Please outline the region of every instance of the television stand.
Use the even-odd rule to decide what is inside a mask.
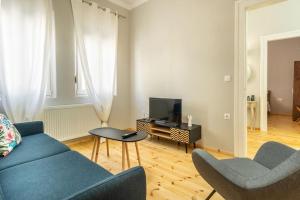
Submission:
[[[147,119],[141,119],[137,120],[137,124],[136,125],[137,131],[143,131],[147,133],[152,136],[156,136],[159,138],[164,138],[166,139],[175,141],[179,143],[185,143],[185,148],[187,154],[188,151],[188,145],[190,144],[194,144],[194,149],[195,147],[196,140],[197,141],[201,139],[201,126],[199,125],[194,124],[190,127],[185,123],[183,123],[175,127],[163,126],[156,123],[146,118]]]
[[[154,121],[154,124],[158,126],[167,127],[171,128],[172,127],[177,127],[178,125],[178,123],[173,122],[161,121],[158,120]]]

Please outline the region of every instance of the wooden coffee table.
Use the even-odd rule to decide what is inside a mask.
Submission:
[[[127,133],[133,132],[134,131],[121,130],[113,128],[99,128],[91,130],[90,129],[89,133],[94,136],[94,141],[92,153],[91,160],[97,163],[100,145],[100,139],[102,138],[106,138],[107,156],[109,156],[109,145],[108,140],[114,140],[122,142],[122,168],[124,171],[125,167],[125,154],[126,152],[128,168],[130,168],[130,161],[127,142],[128,143],[135,143],[137,157],[139,165],[141,165],[141,163],[138,146],[138,142],[147,138],[147,133],[142,131],[138,131],[136,135],[125,139],[121,136]]]

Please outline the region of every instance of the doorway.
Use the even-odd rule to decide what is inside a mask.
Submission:
[[[246,71],[249,59],[246,63],[246,58],[249,54],[253,54],[260,56],[259,52],[263,53],[265,51],[260,51],[259,47],[260,40],[262,36],[293,31],[300,30],[300,21],[295,19],[300,18],[300,13],[297,8],[300,6],[300,1],[296,0],[241,0],[236,2],[235,13],[235,65],[234,69],[235,74],[234,101],[234,152],[235,156],[247,156],[248,145],[247,128],[247,75]],[[258,29],[262,31],[257,40],[253,43],[246,43],[248,35],[246,33],[248,30],[248,22],[249,12],[254,10],[256,10],[262,14],[267,14],[266,16],[262,16],[257,18],[258,23],[262,23]],[[259,51],[248,51],[249,47],[254,47],[256,43],[256,47]],[[257,99],[260,103],[260,94],[258,91]],[[255,67],[259,67],[261,64],[259,61]],[[261,97],[263,98],[267,98],[267,93]],[[265,30],[271,26],[271,30]],[[260,81],[257,86],[260,87]],[[266,13],[265,9],[269,10]],[[275,9],[275,12],[270,10]],[[258,107],[258,112],[261,112]]]
[[[247,78],[246,90],[247,96],[247,122],[248,156],[252,157],[261,145],[268,141],[277,141],[299,149],[300,145],[295,143],[295,139],[300,140],[300,123],[293,122],[293,114],[297,113],[300,117],[300,105],[299,108],[299,113],[294,103],[300,102],[300,88],[299,91],[299,99],[296,95],[294,86],[295,84],[294,71],[297,63],[300,59],[300,31],[294,30],[284,32],[285,28],[278,25],[274,30],[275,24],[269,23],[265,23],[258,19],[271,18],[275,17],[275,12],[281,9],[280,6],[291,9],[294,2],[290,2],[283,2],[263,8],[248,11],[247,14],[246,42],[247,46],[246,56]],[[288,19],[289,12],[282,12],[285,16],[280,17]],[[300,22],[298,26],[300,30]]]
[[[260,130],[266,132],[268,131],[268,121],[267,121],[269,114],[276,114],[291,115],[292,110],[293,98],[294,62],[299,60],[299,48],[300,29],[299,31],[295,31],[269,35],[261,37],[260,47],[261,51],[260,62],[260,71],[259,69],[260,77],[260,110],[259,117],[260,121],[259,126]],[[275,108],[275,111],[271,108]]]
[[[267,105],[268,106],[264,109],[266,113],[260,113],[260,124],[265,121],[267,122],[265,130],[259,124],[253,129],[248,127],[248,145],[249,143],[248,155],[253,155],[262,144],[268,141],[277,141],[296,148],[300,148],[300,143],[296,141],[300,141],[300,129],[298,105],[300,105],[300,61],[300,37],[282,39],[284,35],[292,36],[289,34],[281,34],[282,38],[274,40],[268,40],[266,49],[267,51],[261,59],[267,61],[266,64],[260,66],[267,68],[263,71],[266,71],[265,76],[260,77],[265,84],[266,87],[261,87],[261,94],[267,94],[265,99],[260,97],[260,100],[266,102],[260,102],[261,106]],[[272,37],[264,37],[268,39]],[[248,112],[248,116],[252,116]]]

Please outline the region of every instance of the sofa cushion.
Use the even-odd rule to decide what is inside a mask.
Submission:
[[[98,165],[96,165],[92,162],[78,153],[73,151],[69,151],[60,154],[15,166],[1,171],[0,174],[0,183],[5,200],[37,200],[44,199],[51,200],[64,199],[70,197],[71,195],[107,178],[113,176],[113,175]]]
[[[44,133],[44,125],[42,121],[32,121],[34,122],[17,123],[14,124],[14,125],[17,129],[21,135],[23,137],[32,135],[42,133]]]
[[[70,150],[68,147],[54,139],[45,134],[41,133],[42,134],[39,134],[28,136],[22,138],[22,142],[7,156],[2,158],[0,158],[0,171],[6,168],[10,167],[27,162],[47,157]]]

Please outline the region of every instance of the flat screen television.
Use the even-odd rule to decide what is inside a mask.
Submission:
[[[180,99],[159,98],[152,98],[152,96],[149,100],[149,118],[152,120],[159,120],[163,121],[176,123],[177,125],[181,124],[182,114],[182,100]]]

